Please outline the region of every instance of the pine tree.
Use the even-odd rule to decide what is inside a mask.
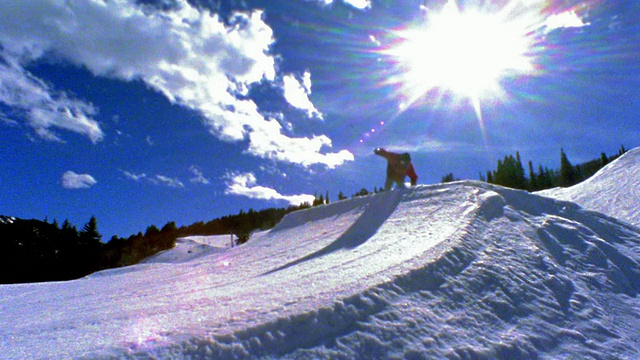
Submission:
[[[65,219],[61,229],[63,237],[68,240],[74,240],[78,238],[78,232],[77,228],[70,223],[68,219]]]
[[[487,177],[486,181],[489,183],[495,183],[494,181],[494,177],[492,171],[487,171]]]
[[[625,153],[627,152],[627,151],[623,145],[622,144],[619,150],[619,156],[621,156]]]
[[[544,189],[546,188],[545,184],[546,185],[544,177],[545,175],[544,170],[541,164],[539,165],[537,183],[538,183],[539,189]]]
[[[604,152],[602,152],[601,155],[601,166],[603,167],[607,165],[609,161],[609,160]]]
[[[160,233],[160,229],[158,229],[158,227],[154,225],[149,225],[151,226],[148,226],[145,232],[145,236],[151,236],[156,235]]]
[[[561,150],[561,157],[560,180],[560,185],[564,187],[571,186],[577,183],[577,175],[575,170],[573,166],[568,159],[562,148]]]
[[[453,174],[454,173],[450,173],[442,177],[441,182],[441,183],[445,183],[452,182],[456,180]]]
[[[250,230],[243,229],[235,232],[234,233],[237,239],[236,240],[235,245],[240,245],[244,244],[250,240],[252,233]]]
[[[369,195],[369,191],[364,188],[363,188],[358,192],[357,192],[352,196],[354,197],[365,196]]]
[[[98,231],[97,226],[97,221],[95,217],[96,216],[92,216],[87,224],[82,229],[79,234],[81,241],[86,244],[98,242],[101,240],[102,236]]]
[[[517,153],[515,158],[511,155],[507,156],[502,160],[498,160],[498,164],[496,172],[493,175],[493,180],[495,184],[518,189],[527,189],[527,183],[524,174],[524,170],[520,158],[519,153]]]
[[[515,184],[514,184],[517,189],[521,189],[526,190],[528,187],[527,180],[526,182],[525,172],[522,164],[521,159],[519,152],[516,152],[516,163],[514,164],[515,168],[514,170],[515,172]]]
[[[546,189],[550,188],[554,186],[551,171],[546,167],[543,169],[542,165],[540,165],[539,168],[538,182],[540,189]]]
[[[75,247],[74,252],[75,261],[77,262],[77,269],[80,276],[99,270],[100,266],[100,256],[103,244],[100,241],[102,237],[98,230],[96,216],[92,216],[88,222],[79,233],[78,242],[79,246]]]
[[[162,233],[169,233],[177,231],[178,229],[176,224],[175,221],[170,221],[165,224],[161,230]]]
[[[533,166],[532,161],[529,161],[528,166],[529,164],[529,190],[531,191],[535,191],[539,190],[539,186],[537,176],[535,173]]]

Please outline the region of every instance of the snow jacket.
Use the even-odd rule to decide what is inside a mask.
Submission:
[[[412,186],[416,185],[418,177],[412,164],[408,153],[401,154],[387,151],[383,148],[378,148],[373,151],[377,155],[385,158],[388,162],[387,171],[387,183],[390,180],[398,184],[398,185],[403,184],[405,177],[409,176]]]

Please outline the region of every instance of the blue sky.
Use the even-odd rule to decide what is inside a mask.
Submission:
[[[385,162],[371,152],[376,146],[411,153],[421,184],[437,183],[447,172],[470,180],[495,167],[497,159],[519,151],[523,160],[557,169],[561,146],[574,164],[616,152],[621,144],[630,149],[640,145],[640,57],[638,53],[640,4],[628,1],[427,1],[358,0],[222,1],[36,0],[27,2],[7,1],[0,3],[0,156],[2,160],[0,214],[25,218],[69,220],[81,228],[93,214],[106,241],[113,235],[126,236],[172,220],[184,226],[253,208],[286,207],[328,192],[333,201],[340,191],[350,196],[362,188],[380,187],[384,182]]]

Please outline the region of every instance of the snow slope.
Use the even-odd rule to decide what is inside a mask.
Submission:
[[[172,249],[163,251],[142,261],[143,264],[154,263],[178,263],[187,262],[202,256],[223,252],[231,247],[231,237],[228,235],[219,235],[215,236],[191,236],[177,239],[176,246]]]
[[[542,359],[635,359],[640,357],[640,228],[572,203],[471,181],[398,190],[339,202],[289,214],[272,230],[254,237],[244,246],[188,254],[181,245],[145,264],[100,272],[76,281],[0,286],[0,354],[6,359],[68,358],[208,358],[219,359],[246,358],[487,359],[537,358]],[[608,172],[622,173],[622,160]],[[610,187],[621,180],[609,175]]]
[[[640,197],[640,187],[637,180],[640,179],[640,147],[627,152],[617,159],[606,166],[593,176],[583,182],[568,188],[558,188],[539,192],[539,194],[562,200],[572,201],[586,208],[628,221],[636,226],[640,226],[640,206],[637,201]]]

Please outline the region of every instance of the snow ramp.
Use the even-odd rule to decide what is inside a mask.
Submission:
[[[634,312],[638,310],[637,294],[640,289],[640,268],[638,264],[639,237],[635,230],[616,220],[584,211],[574,204],[551,200],[526,193],[475,182],[461,182],[385,193],[292,214],[254,247],[272,246],[279,241],[288,243],[283,253],[263,260],[263,268],[274,268],[255,275],[278,292],[287,292],[289,298],[274,319],[209,341],[196,341],[196,349],[215,357],[340,358],[458,358],[462,359],[565,358],[585,357],[602,358],[634,357],[639,339]]]
[[[61,284],[42,284],[0,288],[3,316],[0,322],[3,340],[0,350],[11,358],[176,358],[246,359],[263,358],[302,359],[632,359],[640,357],[640,332],[637,317],[640,310],[640,235],[634,226],[570,203],[478,182],[468,181],[385,192],[291,213],[279,225],[242,246],[175,264],[147,264],[135,271],[113,273]],[[36,320],[17,321],[21,313],[31,313]],[[47,339],[47,348],[33,346]]]

